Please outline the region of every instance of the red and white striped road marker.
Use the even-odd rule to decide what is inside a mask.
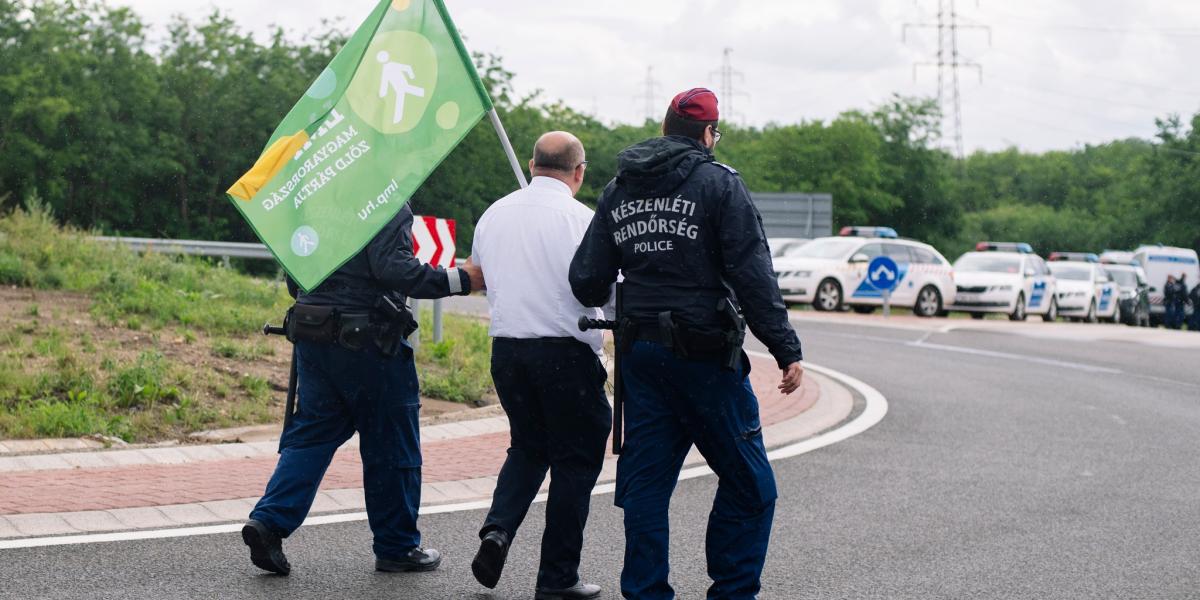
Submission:
[[[422,262],[436,267],[449,268],[455,266],[456,243],[456,224],[454,219],[441,219],[429,216],[415,216],[413,226],[413,250],[416,257]]]

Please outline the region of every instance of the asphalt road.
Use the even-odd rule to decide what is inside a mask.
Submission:
[[[847,441],[774,464],[781,494],[761,598],[1200,598],[1200,351],[1100,342],[1080,343],[965,331],[940,333],[806,322],[799,324],[808,359],[862,379],[886,395],[891,408],[881,424]],[[236,534],[3,551],[0,555],[0,597],[9,598],[531,598],[543,506],[536,505],[517,541],[499,589],[488,594],[473,581],[469,571],[482,511],[422,517],[426,541],[448,555],[442,569],[433,574],[387,575],[374,573],[365,522],[307,527],[286,542],[294,570],[288,579],[257,574]],[[704,598],[703,528],[716,482],[707,477],[681,482],[672,504],[673,582],[681,598]],[[606,588],[605,598],[617,598],[623,539],[620,513],[605,494],[594,498],[581,574]]]

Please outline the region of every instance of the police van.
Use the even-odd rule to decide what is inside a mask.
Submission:
[[[1200,262],[1195,251],[1190,249],[1164,246],[1160,245],[1143,245],[1134,251],[1134,260],[1142,266],[1150,286],[1151,325],[1156,326],[1161,323],[1165,316],[1164,296],[1163,294],[1168,275],[1174,275],[1177,279],[1182,275],[1186,275],[1185,281],[1189,290],[1200,282]]]
[[[1049,267],[1056,277],[1058,285],[1057,297],[1059,314],[1072,320],[1094,323],[1103,318],[1114,323],[1119,322],[1121,318],[1119,295],[1120,287],[1100,264],[1100,258],[1094,254],[1078,253],[1051,253]]]
[[[1030,314],[1038,314],[1047,322],[1057,320],[1058,308],[1056,298],[1057,282],[1044,260],[1036,254],[1029,243],[991,242],[977,243],[975,251],[962,254],[954,263],[954,279],[956,287],[956,299],[950,310],[969,313],[974,319],[982,319],[989,313],[1006,314],[1010,320],[1023,321]]]
[[[817,311],[837,311],[847,307],[866,314],[883,304],[883,294],[867,281],[867,265],[876,257],[889,256],[899,267],[898,282],[890,297],[890,305],[913,309],[918,316],[929,317],[941,314],[954,299],[953,274],[948,261],[933,247],[921,242],[900,238],[894,229],[886,227],[843,227],[838,236],[815,239],[773,261],[781,293],[790,301],[812,304]]]

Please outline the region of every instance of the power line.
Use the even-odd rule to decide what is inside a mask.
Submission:
[[[937,23],[905,23],[902,28],[902,40],[907,41],[908,29],[935,29],[937,33],[937,50],[935,62],[919,62],[913,64],[913,76],[916,81],[918,68],[932,66],[938,70],[937,98],[938,104],[944,116],[944,90],[947,73],[952,83],[952,92],[955,151],[960,160],[964,155],[962,106],[959,73],[960,68],[968,68],[976,70],[982,83],[982,65],[975,62],[963,60],[959,52],[958,35],[960,29],[982,30],[988,32],[989,46],[991,42],[991,29],[985,25],[961,24],[955,0],[938,0]],[[949,57],[947,61],[947,45]]]
[[[1193,28],[1139,28],[1114,26],[1048,22],[1037,18],[1009,13],[1002,11],[995,11],[995,15],[1003,18],[1028,23],[1038,28],[1045,29],[1052,29],[1090,33],[1144,35],[1196,38],[1200,37],[1200,30]]]
[[[1094,119],[1107,121],[1114,124],[1129,126],[1139,126],[1135,123],[1117,119],[1108,115],[1081,110],[1078,105],[1067,105],[1049,102],[1026,93],[1015,90],[1006,86],[1001,85],[993,87],[989,85],[989,89],[995,90],[998,89],[1015,97],[1038,107],[1059,110],[1074,115],[1088,117]]]
[[[1106,74],[1066,64],[1056,63],[1057,66],[1061,66],[1091,78],[1104,80],[1123,85],[1173,93],[1193,97],[1200,96],[1200,92],[1145,82],[1132,81],[1112,77]],[[1024,62],[1033,61],[1041,62],[1046,60],[1045,56],[1039,57],[1019,52],[1015,52],[1011,49],[994,48],[993,51],[1012,57]]]
[[[1122,105],[1152,111],[1166,111],[1160,107],[1147,105],[1114,98],[1104,98],[1074,93],[1048,88],[1030,86],[1006,79],[1000,76],[1001,81],[1005,81],[1009,84],[1014,86],[1038,93],[1047,94],[1094,102],[1117,105]],[[992,79],[998,78],[993,75]]]

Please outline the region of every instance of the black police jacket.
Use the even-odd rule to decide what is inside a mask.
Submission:
[[[1164,303],[1168,304],[1177,303],[1185,303],[1187,300],[1187,288],[1185,284],[1175,281],[1164,286]]]
[[[656,323],[658,314],[668,310],[681,327],[700,334],[715,334],[725,327],[725,318],[717,311],[719,299],[732,298],[739,305],[753,334],[767,346],[781,368],[802,359],[801,344],[789,322],[774,273],[761,218],[736,170],[715,162],[710,151],[693,139],[668,135],[636,144],[619,153],[617,176],[603,191],[594,217],[572,261],[569,278],[574,295],[584,306],[597,307],[606,304],[619,270],[623,275],[623,315],[644,323]]]
[[[407,202],[392,220],[369,242],[367,246],[309,293],[301,293],[296,301],[303,304],[340,307],[350,309],[369,309],[374,307],[382,295],[387,294],[402,304],[406,297],[432,299],[470,293],[470,282],[467,273],[456,268],[442,269],[423,264],[414,255],[412,237],[413,212]]]

